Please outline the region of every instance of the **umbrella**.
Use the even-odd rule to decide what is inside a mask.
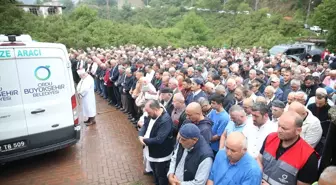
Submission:
[[[288,55],[287,57],[295,60],[299,62],[301,62],[301,59],[298,57],[294,55]]]
[[[321,56],[322,50],[318,49],[313,49],[315,50],[311,50],[309,53],[309,54],[312,58],[312,61],[315,62],[320,62],[321,60]]]
[[[308,53],[312,56],[317,55],[321,55],[322,54],[322,50],[318,49],[313,49],[315,50],[312,50]]]

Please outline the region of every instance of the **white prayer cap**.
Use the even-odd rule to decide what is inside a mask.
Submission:
[[[86,73],[85,70],[86,69],[80,69],[78,70],[77,71],[78,75],[82,75]]]

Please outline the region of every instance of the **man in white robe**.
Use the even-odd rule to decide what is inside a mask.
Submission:
[[[87,73],[86,73],[84,69],[82,69],[77,71],[78,75],[80,76],[81,80],[78,84],[77,88],[77,92],[78,94],[80,99],[82,99],[82,112],[84,117],[88,117],[88,120],[84,122],[87,126],[91,125],[96,123],[95,119],[96,113],[96,103],[94,91],[94,79]]]

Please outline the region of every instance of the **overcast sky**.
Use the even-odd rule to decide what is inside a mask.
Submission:
[[[34,4],[36,0],[19,0],[21,1],[25,4]]]

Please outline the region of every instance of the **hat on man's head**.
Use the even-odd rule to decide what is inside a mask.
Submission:
[[[335,92],[336,91],[332,88],[328,86],[327,85],[324,89],[326,90],[327,94],[328,95],[329,95]]]
[[[199,129],[195,124],[189,123],[184,125],[183,125],[180,130],[179,133],[181,134],[179,135],[186,139],[199,138],[201,134],[200,135],[200,131]]]
[[[286,105],[281,101],[279,100],[275,100],[272,102],[272,106],[275,107],[281,108],[284,109]]]
[[[173,90],[167,87],[164,88],[159,91],[162,93],[173,93]]]

